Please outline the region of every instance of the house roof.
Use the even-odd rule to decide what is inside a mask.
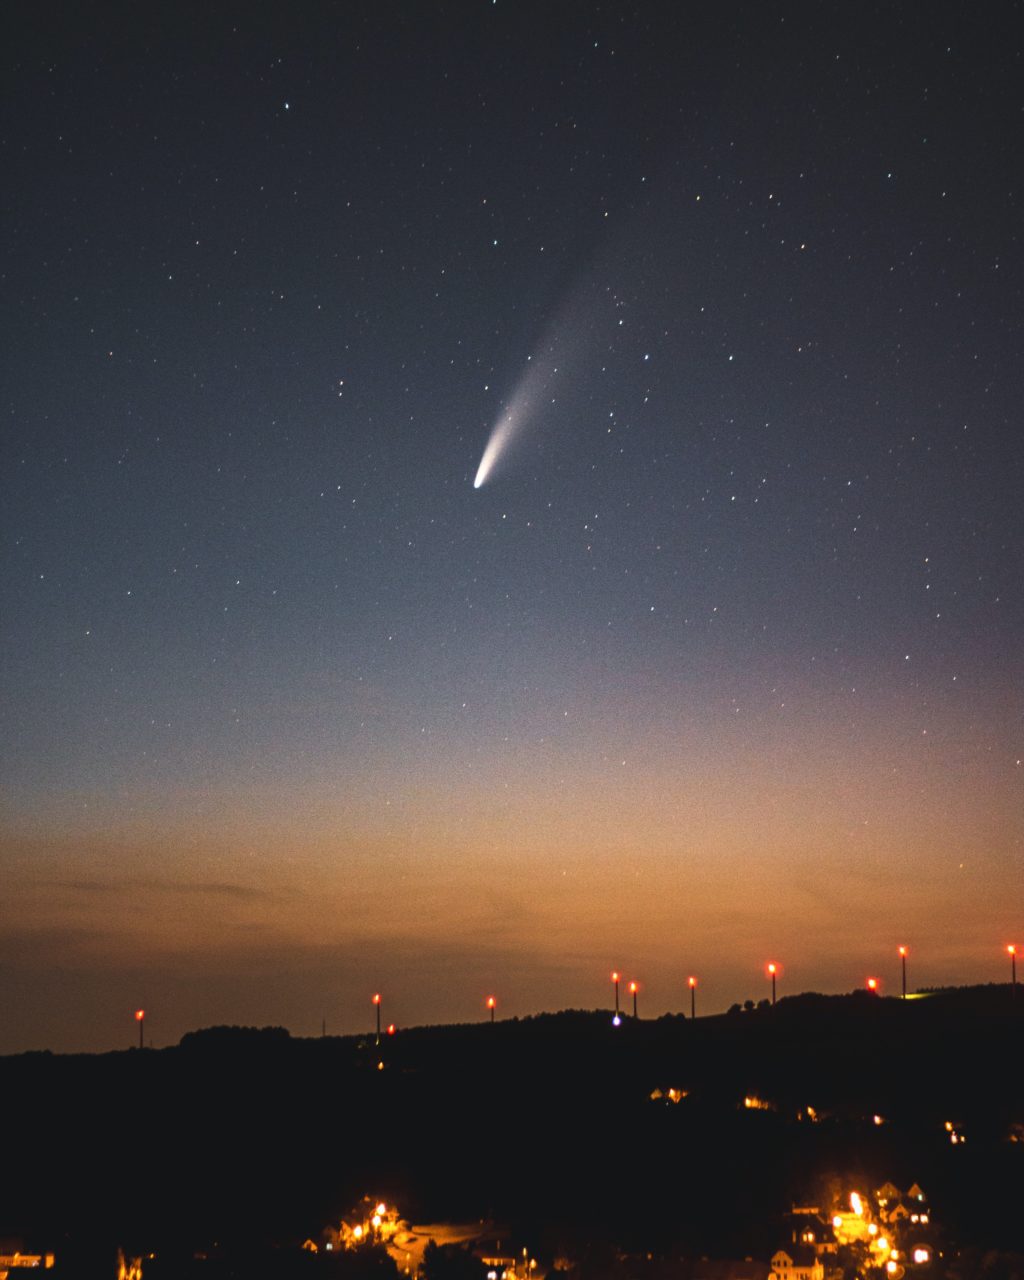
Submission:
[[[818,1257],[812,1247],[800,1244],[793,1244],[777,1250],[773,1255],[773,1263],[783,1255],[788,1257],[792,1265],[802,1267],[813,1266]]]

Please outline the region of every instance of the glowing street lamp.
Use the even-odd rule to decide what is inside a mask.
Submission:
[[[638,984],[635,980],[630,982],[629,987],[630,994],[632,995],[633,1011],[633,1016],[635,1020],[638,1017],[637,1008],[637,1002]]]
[[[376,1044],[379,1046],[381,1038],[381,994],[375,993],[372,998],[372,1003],[374,1004],[376,1013]]]
[[[615,1024],[618,1025],[620,1014],[620,1002],[619,993],[620,975],[618,971],[613,971],[611,975],[611,979],[614,985],[615,1007]]]
[[[695,1019],[695,993],[698,982],[696,976],[690,976],[688,982],[691,999],[691,1020]]]
[[[776,1002],[776,986],[777,966],[775,962],[769,962],[767,966],[767,971],[771,979],[772,996],[771,997],[772,1007]]]
[[[139,1032],[139,1045],[140,1051],[144,1046],[144,1028],[145,1012],[142,1008],[135,1011],[135,1019],[138,1024]]]
[[[902,979],[902,999],[906,1001],[907,995],[907,959],[908,949],[905,945],[901,945],[898,949],[898,953],[901,959]]]
[[[496,999],[493,995],[487,997],[486,1006],[489,1011],[491,1024],[493,1024],[495,1019]]]
[[[1016,955],[1017,949],[1015,944],[1009,944],[1006,949],[1011,959],[1011,995],[1015,996],[1017,982],[1016,971]]]

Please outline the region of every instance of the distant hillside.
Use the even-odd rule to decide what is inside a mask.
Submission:
[[[286,1240],[313,1234],[362,1194],[385,1195],[420,1220],[498,1216],[541,1238],[587,1235],[638,1248],[674,1247],[764,1253],[775,1241],[773,1217],[828,1178],[926,1183],[939,1219],[961,1240],[1006,1247],[1019,1243],[1017,1200],[1024,1176],[1021,1079],[1024,999],[996,986],[945,991],[905,1002],[866,994],[789,996],[771,1008],[691,1020],[675,1015],[613,1027],[608,1011],[570,1011],[496,1023],[403,1029],[377,1047],[372,1037],[294,1039],[283,1028],[212,1028],[187,1034],[175,1048],[70,1056],[33,1053],[0,1059],[6,1159],[0,1195],[0,1235],[30,1235],[66,1253],[78,1247],[148,1249],[236,1238]],[[965,1141],[952,1144],[947,1120]]]

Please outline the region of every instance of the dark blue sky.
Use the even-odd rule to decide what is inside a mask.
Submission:
[[[3,675],[4,845],[12,913],[0,957],[9,1001],[2,1047],[103,1047],[122,1036],[126,1009],[153,1004],[168,1038],[211,1020],[358,1027],[369,991],[383,987],[404,1022],[473,1016],[493,988],[509,1012],[602,1001],[612,965],[643,976],[651,1010],[680,1006],[686,973],[700,971],[710,1008],[754,992],[768,954],[786,959],[795,986],[843,990],[911,943],[920,981],[1001,978],[1000,950],[1022,930],[1022,553],[1021,24],[1017,4],[904,6],[465,3],[98,7],[76,13],[17,3],[5,12]],[[513,411],[515,443],[480,491],[472,483],[492,427]]]

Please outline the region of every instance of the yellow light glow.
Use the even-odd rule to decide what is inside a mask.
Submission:
[[[914,1262],[919,1264],[926,1263],[930,1260],[930,1256],[929,1252],[926,1248],[920,1247],[913,1250],[913,1258]]]
[[[864,1208],[862,1197],[856,1192],[852,1192],[850,1196],[850,1202],[852,1211],[859,1216],[863,1216]]]
[[[364,1233],[364,1229],[361,1224],[357,1224],[353,1229],[353,1235],[356,1240],[360,1240]]]
[[[386,1212],[386,1206],[383,1202],[379,1202],[376,1206],[376,1215],[383,1216]]]

